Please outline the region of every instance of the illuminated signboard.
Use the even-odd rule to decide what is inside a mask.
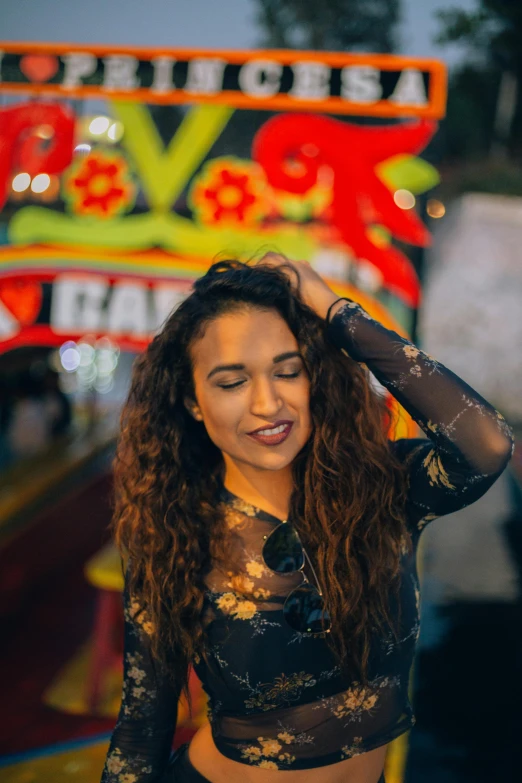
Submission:
[[[435,60],[382,55],[270,50],[265,51],[179,50],[174,51],[61,45],[11,44],[2,44],[0,67],[1,89],[7,92],[52,94],[63,97],[114,97],[153,103],[218,103],[239,108],[266,108],[285,111],[310,109],[328,113],[385,116],[418,116],[436,119],[444,116],[446,96],[446,72],[443,64]]]
[[[428,244],[431,236],[413,207],[416,196],[437,184],[437,172],[418,156],[436,131],[436,119],[444,115],[446,92],[445,66],[434,60],[378,55],[288,51],[188,51],[0,43],[0,91],[12,97],[0,110],[0,217],[8,241],[0,247],[0,352],[26,344],[56,345],[84,334],[111,335],[124,349],[141,350],[175,305],[218,255],[247,259],[268,249],[310,261],[338,292],[358,299],[382,320],[399,327],[378,301],[382,292],[405,308],[416,308],[422,292],[412,262],[394,240],[420,246]],[[179,104],[170,135],[159,132],[152,104]],[[86,116],[83,99],[104,99],[105,110]],[[374,116],[372,125],[357,123],[356,116]]]

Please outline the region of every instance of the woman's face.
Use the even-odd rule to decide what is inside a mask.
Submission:
[[[191,350],[196,403],[186,400],[185,404],[197,419],[202,420],[210,438],[226,458],[264,470],[279,470],[288,466],[308,440],[312,429],[309,405],[310,382],[295,338],[284,319],[274,310],[263,310],[253,307],[222,315],[207,326],[204,336],[193,343]],[[289,433],[284,441],[276,445],[265,445],[248,434],[261,427],[270,428],[280,419],[293,423]]]

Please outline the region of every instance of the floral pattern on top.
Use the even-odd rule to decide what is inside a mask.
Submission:
[[[123,677],[121,707],[111,739],[101,779],[105,783],[151,783],[156,780],[158,767],[162,768],[168,763],[177,717],[178,703],[181,690],[177,688],[152,658],[150,644],[152,625],[147,613],[129,592],[126,573],[123,598],[124,633]]]
[[[132,598],[129,601],[128,605],[125,605],[123,610],[124,618],[129,624],[133,623],[145,632],[148,636],[152,636],[154,627],[147,612],[141,606],[138,601]]]
[[[299,732],[278,720],[273,736],[258,736],[250,745],[237,745],[242,759],[253,765],[268,769],[290,769],[296,759],[295,755],[299,746],[314,744],[313,736],[304,732]],[[292,750],[285,750],[287,746],[292,746]]]
[[[257,611],[256,603],[246,600],[238,600],[237,596],[233,593],[229,592],[222,595],[217,599],[216,603],[223,613],[234,616],[234,618],[244,620],[249,620],[253,618]]]
[[[255,519],[259,512],[258,508],[238,497],[234,497],[227,502],[223,504],[226,523],[229,529],[244,529],[249,523],[249,519]]]
[[[412,343],[370,317],[357,303],[349,301],[336,312],[325,329],[327,338],[345,355],[373,374],[419,425],[425,436],[388,441],[390,450],[405,467],[408,482],[405,515],[415,548],[410,554],[406,540],[401,543],[401,588],[390,604],[391,618],[398,621],[397,631],[373,629],[367,681],[349,680],[337,667],[325,640],[292,630],[284,619],[283,607],[286,596],[303,580],[300,573],[277,574],[266,567],[261,553],[267,536],[282,521],[224,489],[216,499],[225,513],[233,554],[223,571],[216,565],[206,576],[205,607],[212,619],[205,627],[209,666],[199,654],[193,657],[193,666],[209,696],[207,714],[216,746],[222,754],[242,764],[276,770],[308,769],[349,759],[385,743],[412,727],[415,721],[408,697],[409,676],[419,630],[419,589],[414,552],[424,526],[437,518],[474,503],[494,484],[513,454],[513,431],[500,412],[447,367]],[[122,704],[111,740],[101,783],[151,783],[161,779],[168,768],[180,691],[152,657],[150,645],[153,628],[146,613],[124,588],[125,641]]]
[[[267,574],[267,570],[263,565],[250,559],[245,566],[246,572],[233,573],[232,571],[228,571],[227,576],[231,578],[226,582],[226,586],[232,590],[236,595],[239,594],[243,596],[248,595],[252,596],[257,599],[264,600],[270,597],[271,591],[267,588],[256,586],[256,581],[263,577]],[[249,579],[250,575],[254,579]]]
[[[342,699],[339,703],[339,695],[331,697],[323,702],[331,705],[332,712],[336,718],[341,719],[347,718],[351,721],[356,721],[360,722],[364,717],[368,717],[378,705],[379,700],[382,696],[381,691],[385,692],[390,686],[397,687],[399,684],[399,678],[394,678],[392,682],[390,677],[380,677],[364,686],[357,681],[342,695]]]
[[[298,699],[301,694],[303,688],[309,684],[314,686],[316,682],[312,674],[303,672],[289,674],[282,674],[275,678],[274,682],[258,685],[259,691],[258,695],[245,700],[245,706],[249,709],[258,708],[264,711],[274,709]]]
[[[286,732],[282,732],[278,735],[278,739],[266,739],[262,737],[257,738],[258,745],[251,745],[245,748],[241,752],[243,757],[250,763],[252,763],[262,768],[279,770],[282,765],[287,766],[296,760],[294,755],[284,751],[283,743],[290,743],[295,739],[292,735]],[[269,759],[277,756],[278,764]]]
[[[456,488],[450,481],[447,473],[442,464],[440,456],[436,453],[434,449],[431,449],[423,461],[423,465],[426,469],[429,482],[431,486],[443,486],[451,490],[455,490]]]
[[[219,609],[222,614],[235,620],[246,621],[250,621],[253,635],[262,634],[264,630],[270,626],[277,627],[279,623],[270,621],[261,615],[255,602],[246,598],[241,594],[229,591],[224,593],[213,592],[209,594],[214,605]],[[256,592],[261,599],[262,593],[266,596],[269,592],[261,589]]]
[[[119,783],[135,783],[145,775],[150,776],[153,770],[151,765],[147,764],[145,759],[140,760],[137,756],[131,763],[118,747],[114,747],[109,753],[106,760],[105,773],[107,780],[113,779]]]
[[[154,685],[148,682],[148,674],[145,668],[143,655],[136,651],[135,653],[126,652],[125,657],[125,662],[127,666],[127,676],[123,683],[122,704],[123,714],[127,716],[140,718],[146,709],[150,700],[155,698],[156,695]]]
[[[364,750],[362,745],[363,741],[362,737],[357,736],[353,738],[351,745],[344,745],[341,749],[344,758],[351,758],[361,754]]]
[[[242,674],[231,672],[232,678],[249,694],[243,697],[244,706],[249,710],[268,711],[280,708],[302,699],[305,689],[313,689],[320,683],[326,682],[339,673],[339,667],[335,666],[330,669],[314,674],[301,670],[300,672],[282,673],[274,678],[269,682],[259,682],[255,685],[251,685],[249,672]]]
[[[267,570],[265,566],[261,563],[257,562],[254,560],[249,560],[245,566],[248,574],[255,578],[261,578],[265,574]]]

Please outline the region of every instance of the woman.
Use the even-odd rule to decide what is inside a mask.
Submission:
[[[257,265],[218,261],[194,285],[194,291],[176,309],[135,364],[130,392],[125,408],[115,470],[116,487],[115,534],[125,560],[125,642],[122,705],[105,764],[102,783],[136,783],[190,781],[273,783],[280,780],[303,783],[379,783],[388,743],[414,723],[406,691],[419,625],[415,550],[423,525],[437,517],[468,505],[484,494],[506,467],[513,450],[512,431],[500,413],[456,375],[397,334],[381,325],[349,298],[338,298],[309,264],[268,253]],[[208,695],[208,719],[192,739],[170,755],[180,693],[188,695],[187,672],[192,664]],[[390,417],[369,371],[419,423],[428,438],[388,440]]]

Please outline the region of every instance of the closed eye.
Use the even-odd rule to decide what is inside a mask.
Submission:
[[[290,374],[278,374],[277,377],[282,378],[288,379],[292,379],[297,377],[302,374],[302,369]],[[219,387],[223,389],[228,390],[236,388],[242,385],[245,381],[239,381],[235,383],[227,385],[218,384]]]

